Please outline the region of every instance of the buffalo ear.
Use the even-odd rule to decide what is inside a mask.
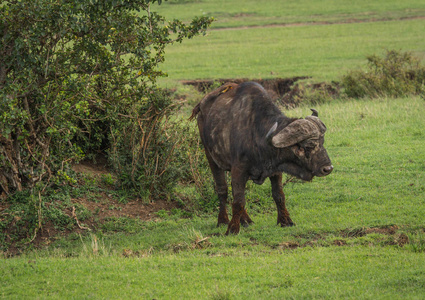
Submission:
[[[275,147],[279,148],[283,148],[291,146],[309,138],[316,137],[318,138],[320,134],[315,124],[307,120],[303,119],[298,119],[288,125],[275,135],[272,139],[272,143]]]
[[[318,111],[315,109],[310,109],[312,112],[312,116],[318,117]]]

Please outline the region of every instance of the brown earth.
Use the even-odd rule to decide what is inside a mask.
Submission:
[[[283,78],[259,79],[249,79],[245,78],[235,79],[219,79],[211,80],[207,79],[203,80],[192,80],[180,81],[185,85],[189,85],[194,87],[203,94],[210,92],[213,88],[226,83],[234,83],[238,84],[249,81],[253,81],[262,85],[268,93],[272,100],[288,108],[292,108],[296,106],[305,99],[306,90],[315,91],[321,90],[331,97],[335,98],[339,95],[340,91],[338,83],[328,83],[324,82],[318,83],[307,83],[301,81],[312,77],[306,76],[297,76],[299,77]]]
[[[291,91],[293,86],[297,81],[310,78],[311,77],[305,76],[300,76],[298,77],[286,78],[264,79],[251,79],[243,78],[237,79],[233,78],[229,79],[202,80],[193,80],[181,81],[185,85],[190,85],[195,87],[199,92],[204,93],[208,92],[218,83],[221,85],[229,82],[238,84],[249,81],[253,81],[260,84],[268,91],[273,95],[280,97]]]
[[[40,229],[33,233],[31,241],[26,244],[30,244],[36,248],[40,248],[48,245],[55,240],[73,233],[81,234],[95,230],[100,227],[103,223],[112,218],[127,217],[147,221],[159,219],[156,213],[159,211],[170,211],[174,208],[180,208],[177,202],[158,199],[154,202],[147,203],[141,199],[133,199],[125,203],[121,203],[110,194],[106,192],[101,192],[94,198],[81,197],[71,199],[71,205],[64,213],[75,220],[76,225],[72,229],[58,230],[50,221],[43,225]],[[96,178],[110,173],[106,164],[106,159],[101,157],[96,159],[96,162],[88,161],[84,161],[79,164],[73,166],[73,170],[80,173],[84,173]],[[24,247],[17,245],[17,242],[10,243],[11,237],[16,234],[16,224],[21,217],[15,216],[4,232],[6,235],[6,242],[11,244],[7,252],[2,254],[6,256],[12,256],[20,254]],[[81,205],[91,212],[90,217],[81,222],[77,217],[76,208]],[[4,220],[10,214],[4,212],[11,205],[5,201],[0,201],[0,222]],[[46,207],[51,204],[45,203]]]
[[[395,225],[389,225],[391,226],[373,227],[368,227],[357,229],[348,229],[344,230],[339,233],[337,238],[331,242],[332,245],[339,246],[345,246],[349,245],[350,240],[366,236],[370,234],[378,234],[383,237],[381,239],[381,244],[386,245],[390,245],[402,247],[409,243],[409,237],[404,233],[399,233],[399,227]],[[328,238],[328,234],[319,234],[313,237],[310,236],[308,242],[301,244],[299,242],[291,241],[283,242],[277,247],[282,250],[289,250],[306,247],[315,247],[319,246]]]
[[[96,212],[96,216],[100,221],[112,217],[125,217],[138,218],[145,221],[151,220],[155,218],[155,213],[161,210],[170,210],[178,207],[176,202],[158,199],[154,202],[146,203],[141,199],[135,199],[128,201],[124,204],[119,202],[110,195],[104,192],[100,194],[101,197],[95,201],[89,200],[84,198],[72,199],[73,202],[81,204],[92,212]],[[95,163],[91,161],[84,161],[73,166],[73,170],[80,173],[88,174],[95,177],[99,177],[103,175],[111,174],[108,169],[107,162],[105,157],[98,157]]]
[[[340,24],[365,23],[370,23],[391,21],[414,20],[420,20],[425,19],[425,16],[408,16],[404,17],[381,17],[364,19],[354,18],[350,18],[341,20],[331,21],[315,21],[309,22],[287,23],[282,23],[263,25],[238,26],[236,27],[228,27],[210,28],[209,30],[215,31],[234,30],[242,30],[260,28],[265,28],[288,27],[295,27],[314,26],[318,26]]]
[[[174,208],[178,207],[177,203],[163,200],[159,200],[149,204],[145,204],[139,200],[133,200],[123,204],[105,194],[101,194],[102,198],[102,202],[94,202],[85,198],[71,199],[73,203],[82,205],[92,213],[92,216],[82,222],[79,221],[75,213],[75,206],[68,209],[65,213],[76,221],[77,225],[71,230],[57,230],[52,222],[44,223],[42,227],[36,234],[31,242],[35,248],[41,248],[47,246],[56,239],[67,236],[72,233],[83,234],[97,229],[106,221],[112,218],[126,217],[148,221],[159,219],[155,213],[161,210],[169,211]],[[20,254],[21,249],[12,244],[8,251],[7,256],[12,256]]]

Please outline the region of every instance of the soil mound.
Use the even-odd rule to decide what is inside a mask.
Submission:
[[[193,86],[202,94],[206,94],[216,88],[226,83],[234,83],[238,84],[249,81],[257,82],[265,88],[272,100],[287,108],[291,108],[295,107],[305,100],[315,103],[323,102],[319,98],[327,97],[334,98],[338,97],[340,90],[338,83],[333,82],[329,83],[324,82],[318,83],[299,82],[302,80],[312,78],[308,76],[298,76],[300,77],[284,78],[262,79],[248,79],[244,78],[240,79],[233,79],[199,80],[182,81],[183,84]]]
[[[294,85],[297,81],[307,79],[311,77],[305,76],[298,76],[300,77],[285,78],[263,79],[249,79],[245,78],[237,79],[234,78],[230,79],[201,80],[181,81],[185,85],[190,85],[195,87],[199,92],[206,93],[215,87],[215,86],[224,84],[229,82],[238,84],[249,81],[253,81],[258,83],[262,85],[269,93],[273,99],[282,97],[291,91]]]

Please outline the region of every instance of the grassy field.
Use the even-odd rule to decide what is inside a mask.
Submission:
[[[425,100],[419,96],[396,99],[337,100],[315,107],[328,128],[325,145],[336,169],[330,176],[316,179],[310,183],[290,183],[285,186],[288,210],[297,226],[285,229],[276,226],[276,213],[268,181],[261,186],[250,183],[247,190],[248,209],[255,223],[236,236],[224,236],[225,227],[216,228],[216,213],[201,213],[184,219],[179,211],[158,213],[154,222],[128,218],[111,218],[97,230],[81,235],[76,233],[50,241],[48,246],[11,258],[0,258],[0,298],[11,299],[53,298],[104,299],[264,299],[422,299],[425,292]],[[347,1],[262,1],[204,1],[168,1],[159,7],[160,12],[172,17],[187,19],[203,13],[217,17],[216,27],[205,36],[169,48],[164,69],[170,77],[161,84],[174,86],[179,79],[213,78],[313,76],[313,80],[338,80],[341,75],[364,64],[367,55],[393,48],[412,51],[423,58],[425,51],[423,32],[425,27],[424,12],[422,1],[359,1],[354,5]],[[284,113],[292,117],[302,117],[310,114],[309,107],[302,106]],[[186,185],[181,191],[190,195],[194,190]],[[289,26],[268,26],[272,24],[293,24]],[[360,19],[367,22],[352,23],[353,19]],[[241,27],[252,25],[261,27],[246,29]]]
[[[418,0],[401,1],[393,0],[386,1],[382,0],[369,1],[365,0],[356,1],[355,5],[350,1],[346,0],[336,1],[332,0],[316,1],[312,0],[290,1],[281,1],[277,0],[263,1],[248,0],[244,1],[234,0],[212,0],[192,1],[170,0],[159,5],[153,5],[151,9],[170,19],[175,18],[188,21],[199,15],[205,15],[214,17],[216,21],[211,28],[225,28],[270,25],[285,25],[305,23],[330,23],[358,21],[389,20],[395,20],[406,18],[424,17],[425,9],[422,1]]]
[[[421,57],[424,55],[425,43],[423,36],[425,19],[386,22],[340,24],[317,26],[319,25],[292,27],[274,27],[218,31],[211,31],[207,37],[199,37],[182,44],[173,45],[166,52],[166,61],[164,65],[164,69],[172,80],[181,79],[214,78],[265,78],[303,76],[312,76],[314,81],[331,80],[337,80],[350,70],[364,66],[367,54],[383,54],[386,49],[409,50]]]
[[[281,228],[275,225],[276,214],[270,195],[268,182],[262,186],[250,184],[247,194],[249,209],[256,223],[236,236],[223,236],[225,227],[216,228],[216,215],[205,214],[186,219],[164,213],[162,219],[146,222],[126,218],[112,219],[96,232],[81,237],[75,234],[55,242],[45,249],[2,261],[0,268],[0,295],[6,298],[35,298],[39,297],[64,298],[115,298],[169,299],[184,298],[223,299],[342,298],[392,298],[419,299],[425,291],[425,270],[423,266],[425,251],[425,158],[424,147],[425,106],[422,98],[391,99],[339,102],[316,107],[329,128],[326,143],[335,168],[334,173],[326,178],[316,178],[312,183],[290,184],[285,187],[289,211],[297,227]],[[304,107],[288,112],[291,116],[307,114],[308,109]]]
[[[172,1],[156,8],[162,13],[171,17],[189,19],[192,13],[199,15],[205,13],[216,17],[217,21],[213,23],[213,27],[231,28],[231,30],[212,30],[204,37],[198,37],[190,41],[172,46],[167,50],[164,68],[170,78],[163,81],[168,85],[172,85],[174,80],[206,78],[264,78],[302,76],[312,76],[314,81],[337,80],[349,70],[363,66],[367,55],[374,54],[381,54],[387,49],[392,49],[412,51],[421,57],[425,57],[425,41],[422,36],[425,26],[425,19],[417,16],[425,16],[425,9],[420,1],[401,2],[397,1],[361,1],[355,5],[348,1],[304,1],[265,1],[260,4],[256,1],[244,1],[243,5],[237,5],[238,1],[222,1],[222,6],[212,1],[201,1],[192,3],[176,4]],[[260,26],[247,30],[244,26],[249,25],[251,19],[255,19],[255,25]],[[269,24],[285,24],[289,26],[270,27]],[[241,10],[247,16],[240,19]],[[256,12],[252,17],[251,10]],[[216,11],[219,6],[221,11]]]
[[[423,268],[424,254],[412,254],[392,248],[380,248],[358,246],[347,248],[310,248],[294,251],[283,251],[264,249],[260,251],[241,250],[227,255],[207,254],[203,251],[144,258],[106,257],[92,258],[65,258],[14,259],[7,262],[8,273],[2,274],[1,290],[0,295],[16,299],[43,298],[66,299],[70,298],[87,299],[304,299],[318,298],[347,299],[419,299],[423,298],[425,272]],[[13,291],[10,283],[14,279]]]

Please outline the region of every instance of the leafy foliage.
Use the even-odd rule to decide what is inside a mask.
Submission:
[[[359,70],[351,72],[342,78],[342,85],[345,89],[345,93],[350,97],[358,98],[369,97],[378,97],[382,96],[395,97],[423,94],[425,91],[425,68],[419,59],[408,52],[402,52],[394,50],[388,50],[383,58],[376,55],[367,56],[368,64],[367,72]]]
[[[78,183],[70,168],[71,164],[100,151],[108,153],[110,162],[117,172],[122,186],[150,199],[164,195],[172,189],[175,183],[175,170],[170,167],[175,147],[179,140],[177,135],[169,134],[173,127],[168,119],[174,108],[168,95],[155,86],[157,78],[166,75],[157,68],[164,60],[164,51],[167,46],[204,32],[213,19],[205,17],[194,19],[189,25],[177,20],[167,22],[162,16],[150,11],[150,4],[161,4],[160,0],[89,0],[8,0],[0,3],[0,198],[8,198],[10,206],[0,226],[8,229],[9,234],[1,234],[0,239],[5,248],[10,243],[33,241],[42,227],[49,221],[60,230],[80,226],[77,220],[84,220],[90,213],[86,209],[61,200],[49,186],[61,186],[62,194],[66,196],[66,186]]]
[[[210,211],[216,209],[218,206],[218,199],[214,190],[215,183],[214,183],[209,165],[205,155],[204,148],[201,142],[196,122],[192,121],[190,123],[186,122],[182,122],[180,130],[185,133],[185,142],[178,147],[178,154],[180,158],[178,165],[179,165],[179,169],[183,171],[180,180],[184,183],[189,183],[193,185],[196,191],[194,207],[202,211]]]
[[[173,149],[173,142],[166,137],[163,127],[170,112],[170,101],[155,86],[156,78],[166,75],[157,68],[164,60],[164,51],[167,45],[192,37],[206,30],[213,19],[205,17],[194,19],[189,25],[177,20],[167,23],[163,17],[150,11],[150,4],[161,1],[138,0],[132,1],[118,0],[94,1],[72,0],[8,0],[0,5],[0,134],[0,192],[11,195],[16,191],[42,189],[53,182],[59,173],[66,178],[68,167],[71,162],[80,160],[91,151],[109,147],[114,166],[136,186],[143,189],[136,182],[153,180],[153,185],[165,183],[155,178],[165,175]]]

